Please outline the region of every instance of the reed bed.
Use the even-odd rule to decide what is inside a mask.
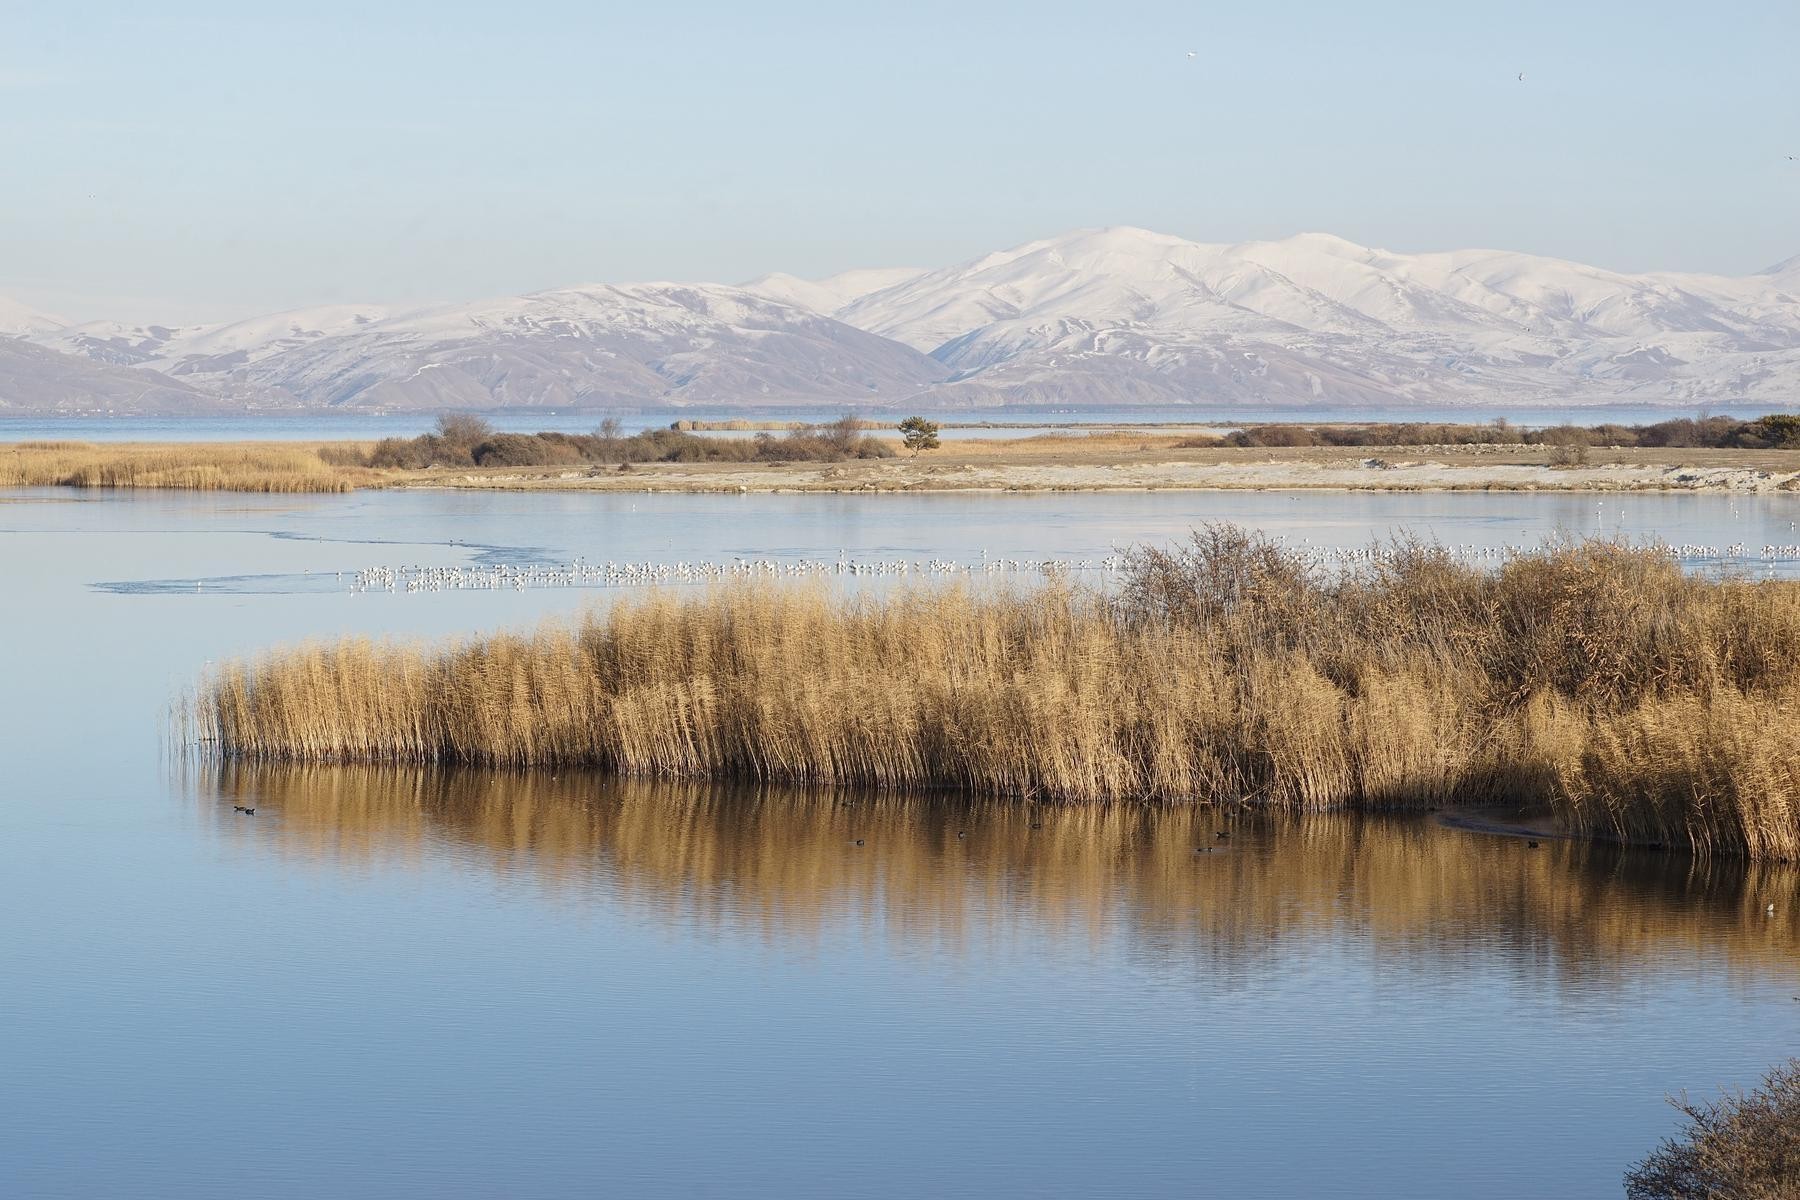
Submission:
[[[379,481],[375,472],[327,462],[317,445],[271,443],[101,444],[61,441],[57,442],[25,442],[0,447],[0,486],[63,486],[83,488],[125,488],[272,493],[344,492]]]
[[[1586,835],[1774,859],[1800,852],[1800,586],[1688,577],[1662,550],[1601,541],[1560,546],[1481,571],[1434,547],[1407,543],[1334,574],[1238,529],[1210,527],[1179,550],[1132,552],[1120,588],[1105,594],[1053,580],[1033,590],[914,589],[846,596],[820,587],[736,586],[683,597],[652,593],[559,625],[437,646],[352,641],[307,645],[220,667],[205,679],[189,714],[194,736],[229,758],[317,762],[456,763],[508,767],[587,765],[627,775],[951,790],[1052,801],[1235,802],[1300,811],[1549,805],[1566,828]]]

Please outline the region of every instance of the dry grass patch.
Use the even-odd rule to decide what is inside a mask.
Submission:
[[[376,473],[326,461],[328,446],[285,443],[95,444],[75,442],[27,442],[0,446],[0,486],[63,486],[85,488],[133,488],[272,493],[342,492],[379,482]]]

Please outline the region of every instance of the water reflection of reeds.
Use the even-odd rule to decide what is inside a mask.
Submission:
[[[512,773],[467,769],[213,763],[193,767],[193,792],[229,833],[271,838],[278,851],[336,865],[465,861],[572,892],[593,889],[683,921],[760,927],[771,939],[807,938],[846,918],[877,919],[891,936],[967,951],[1024,920],[1066,937],[1124,936],[1133,952],[1197,961],[1216,971],[1249,966],[1295,939],[1361,939],[1398,969],[1451,957],[1488,957],[1519,973],[1591,982],[1664,963],[1710,962],[1759,973],[1800,974],[1800,871],[1780,864],[1698,859],[1562,840],[1526,841],[1443,827],[1432,818],[1252,813],[1126,804],[1074,806],[608,778],[589,773]],[[234,816],[233,803],[256,805],[254,820]]]

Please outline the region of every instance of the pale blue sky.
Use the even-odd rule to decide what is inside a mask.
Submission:
[[[0,17],[0,293],[76,318],[211,319],[330,301],[456,299],[590,280],[743,279],[775,268],[817,275],[856,265],[939,265],[1073,227],[1132,223],[1211,242],[1320,230],[1404,251],[1483,245],[1553,254],[1628,269],[1759,270],[1800,247],[1800,111],[1800,5],[1791,0],[1705,5],[1666,2],[1344,3],[792,3],[339,3],[7,3]]]

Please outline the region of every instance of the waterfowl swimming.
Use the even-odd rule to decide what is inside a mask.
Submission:
[[[254,815],[255,811],[255,807],[248,807],[240,805],[234,805],[234,811],[241,814],[250,815]]]
[[[1528,840],[1528,848],[1539,848],[1539,842],[1535,840]]]
[[[1216,839],[1228,839],[1232,835],[1227,831],[1220,831],[1216,833]]]
[[[854,844],[859,847],[864,846],[865,840],[860,838],[855,840]]]
[[[958,830],[956,835],[958,839],[962,839],[966,837],[966,831]]]

